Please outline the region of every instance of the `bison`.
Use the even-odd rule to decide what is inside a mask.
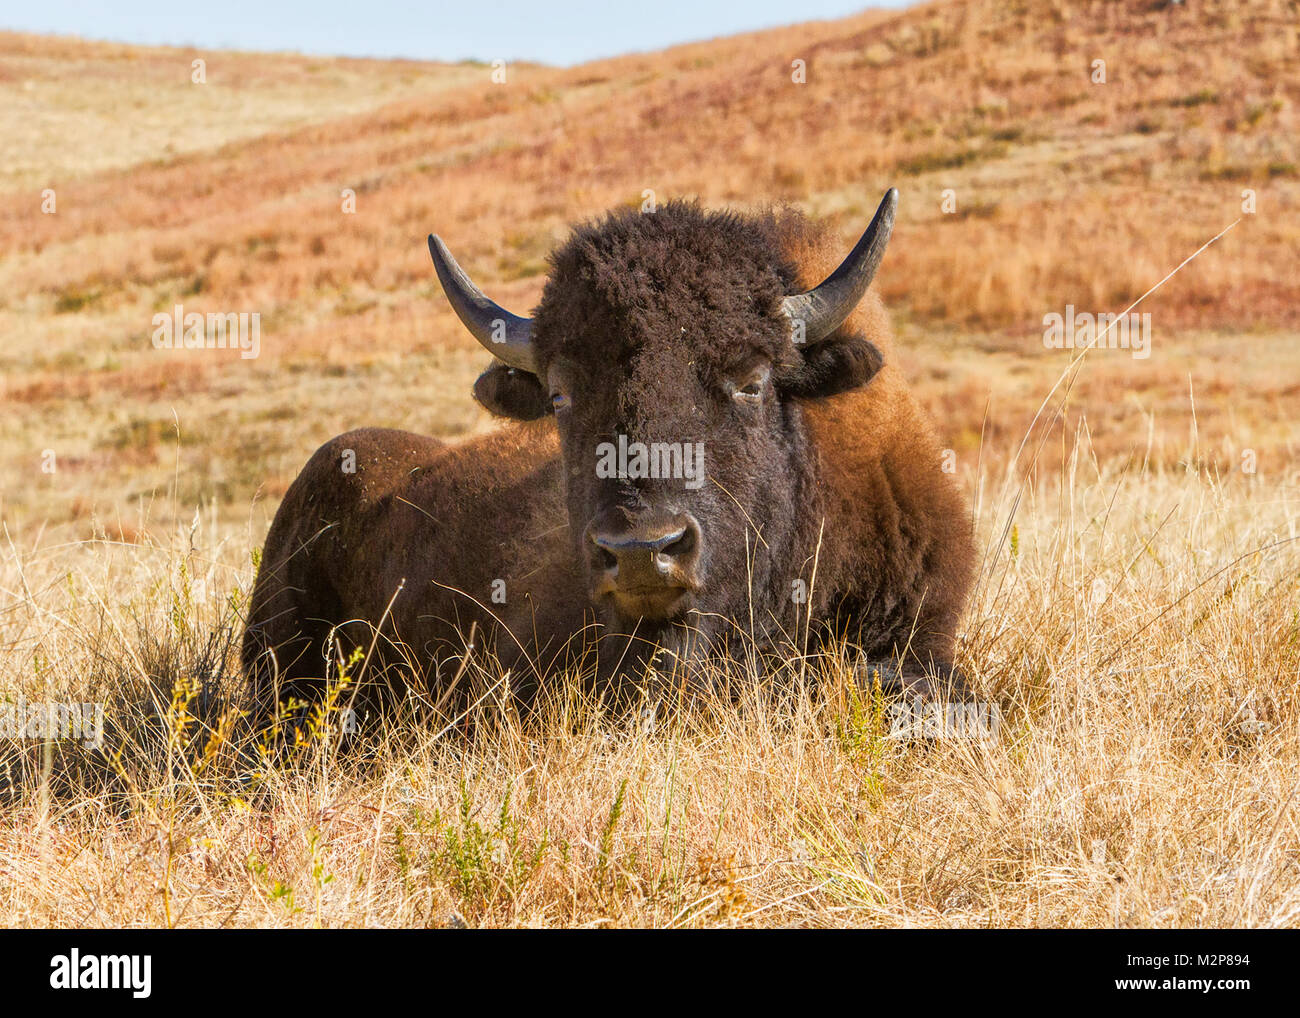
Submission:
[[[576,228],[552,256],[543,295],[531,319],[512,315],[482,294],[436,235],[428,240],[437,275],[454,312],[495,359],[475,383],[474,396],[489,411],[514,423],[450,443],[400,430],[364,428],[335,437],[316,451],[287,492],[269,531],[249,611],[242,658],[257,710],[266,713],[285,697],[312,699],[340,657],[356,646],[396,666],[389,672],[440,683],[474,632],[484,637],[523,696],[568,664],[586,661],[591,681],[610,690],[648,679],[697,690],[707,662],[737,646],[780,647],[836,639],[866,662],[893,662],[885,677],[908,690],[932,691],[936,675],[952,683],[955,630],[972,580],[973,546],[970,509],[943,463],[936,436],[893,362],[888,320],[870,285],[892,232],[898,193],[890,189],[852,253],[831,272],[825,233],[789,207],[745,215],[675,200],[652,212],[620,210]]]

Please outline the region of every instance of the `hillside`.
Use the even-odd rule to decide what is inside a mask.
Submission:
[[[229,142],[367,111],[390,102],[480,79],[479,68],[466,64],[451,66],[404,61],[385,61],[140,46],[0,32],[0,136],[6,143],[0,165],[0,192],[63,187],[71,180],[144,163],[161,165],[188,153],[211,151]]]
[[[208,53],[206,85],[188,83],[192,54],[9,36],[0,54],[0,80],[11,93],[39,72],[39,119],[10,107],[5,150],[29,153],[0,174],[0,330],[12,339],[0,353],[7,409],[1,418],[5,516],[64,518],[167,487],[173,476],[174,408],[182,431],[181,502],[209,496],[244,504],[260,486],[274,496],[323,436],[359,423],[397,424],[448,435],[485,423],[467,394],[482,357],[454,323],[436,287],[421,238],[434,228],[504,305],[527,309],[539,293],[546,253],[570,223],[650,191],[738,205],[790,199],[831,220],[849,244],[887,185],[903,190],[901,220],[880,285],[904,337],[905,358],[959,454],[972,454],[981,436],[1008,441],[1021,433],[1068,356],[1042,347],[1042,316],[1070,304],[1094,312],[1119,311],[1235,219],[1238,226],[1148,300],[1156,356],[1141,362],[1114,350],[1093,356],[1071,402],[1106,453],[1142,446],[1154,416],[1157,459],[1205,456],[1230,469],[1242,448],[1294,450],[1295,432],[1277,423],[1298,416],[1300,280],[1293,269],[1300,244],[1300,33],[1290,3],[1252,4],[1250,15],[1210,5],[984,3],[973,0],[747,35],[564,70],[513,66],[499,85],[489,69]],[[158,353],[148,343],[152,313],[180,302],[193,311],[260,311],[264,341],[258,360]],[[69,175],[94,112],[142,103],[153,94],[130,145],[109,147],[122,167]],[[43,488],[39,513],[28,501],[30,465],[46,447],[60,451],[65,473]],[[58,213],[43,215],[33,167],[47,160]],[[1201,451],[1187,447],[1188,393],[1197,403]],[[1241,215],[1242,189],[1256,190],[1258,214]],[[1093,59],[1106,60],[1106,83],[1093,83]],[[342,212],[344,188],[356,192],[355,214]],[[806,83],[793,82],[795,60],[804,61]],[[949,187],[957,212],[941,209]]]

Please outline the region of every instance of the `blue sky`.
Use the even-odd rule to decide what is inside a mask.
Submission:
[[[22,31],[65,34],[146,44],[196,45],[200,47],[445,60],[478,59],[523,59],[563,65],[634,51],[654,50],[678,43],[810,20],[841,17],[869,7],[906,7],[904,0],[737,0],[728,3],[700,0],[496,0],[316,0],[294,3],[248,0],[197,2],[190,0],[44,0],[20,4],[14,0],[0,9],[0,27]]]

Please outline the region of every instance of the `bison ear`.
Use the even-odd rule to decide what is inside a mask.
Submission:
[[[777,373],[776,384],[779,391],[788,396],[804,398],[819,398],[829,396],[862,386],[871,380],[884,364],[883,356],[877,347],[866,339],[853,337],[844,339],[833,339],[799,349],[794,363],[782,367]]]
[[[552,403],[536,375],[499,363],[493,363],[475,382],[473,392],[475,399],[486,409],[494,415],[525,421],[540,419],[552,412]]]

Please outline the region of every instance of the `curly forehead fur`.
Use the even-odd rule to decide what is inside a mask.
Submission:
[[[786,209],[750,215],[702,209],[698,203],[674,200],[650,214],[624,208],[576,229],[569,240],[551,256],[552,270],[535,317],[535,337],[544,364],[559,354],[581,362],[592,356],[623,361],[632,355],[651,356],[653,347],[673,348],[686,336],[694,352],[723,369],[758,354],[776,362],[788,353],[789,331],[780,309],[781,298],[796,289],[796,269],[783,253],[782,235],[794,229],[810,229],[800,213]]]

